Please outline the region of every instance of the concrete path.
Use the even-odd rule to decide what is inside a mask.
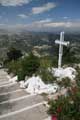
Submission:
[[[23,90],[22,91],[19,87],[19,84],[18,83],[14,84],[10,82],[9,81],[7,77],[7,73],[0,69],[0,120],[49,120],[45,118],[48,118],[47,112],[46,114],[47,109],[44,105],[44,101],[45,102],[43,97],[39,95],[31,95],[27,93]]]

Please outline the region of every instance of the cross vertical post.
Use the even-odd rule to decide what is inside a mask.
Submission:
[[[56,40],[55,43],[58,44],[59,44],[59,52],[58,65],[59,70],[60,69],[62,64],[62,60],[63,50],[63,46],[65,46],[69,45],[69,42],[65,42],[64,39],[64,32],[61,32],[60,35],[60,40]]]
[[[61,68],[62,61],[63,49],[63,45],[60,43],[59,50],[59,55],[58,64],[58,68]],[[61,42],[65,41],[64,40],[64,32],[61,32],[60,37],[60,42]]]

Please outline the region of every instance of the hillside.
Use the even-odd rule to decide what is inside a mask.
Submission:
[[[53,55],[57,54],[58,47],[59,46],[55,45],[54,41],[59,38],[59,34],[48,33],[44,32],[45,33],[36,32],[38,33],[34,32],[20,32],[22,33],[13,34],[3,33],[5,34],[0,33],[0,59],[2,59],[6,57],[6,53],[8,49],[9,48],[13,46],[14,47],[21,50],[21,52],[22,50],[24,54],[26,52],[28,53],[33,50],[34,51],[40,55],[48,55],[55,56]],[[70,41],[70,45],[69,48],[71,52],[74,52],[74,54],[76,57],[80,57],[79,52],[80,54],[80,35],[78,34],[65,34],[65,39],[66,41]]]

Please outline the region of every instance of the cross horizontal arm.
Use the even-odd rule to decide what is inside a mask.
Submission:
[[[55,43],[58,44],[66,46],[70,45],[69,44],[69,42],[62,42],[58,40],[56,40]]]

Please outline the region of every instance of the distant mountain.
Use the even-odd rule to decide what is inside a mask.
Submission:
[[[0,35],[4,34],[8,34],[8,31],[5,29],[0,29]]]
[[[29,30],[25,27],[21,28],[15,28],[17,27],[11,28],[12,27],[9,27],[5,28],[0,28],[0,34],[5,34],[3,33],[7,34],[5,33],[10,34],[14,34],[27,33],[35,33],[33,34],[40,33],[47,33],[58,34],[62,31],[65,31],[66,34],[80,34],[80,30],[75,29],[71,29],[57,28],[53,29],[48,31],[49,30],[40,30],[42,31],[36,30]]]

